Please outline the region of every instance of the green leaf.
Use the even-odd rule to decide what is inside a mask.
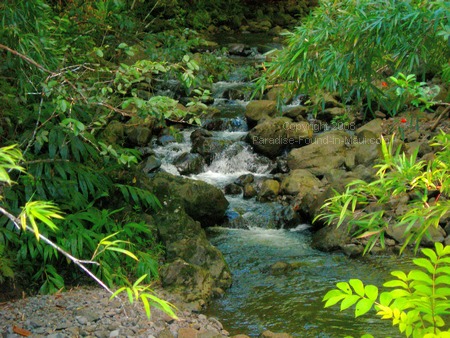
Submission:
[[[422,253],[428,257],[429,257],[432,263],[435,264],[436,264],[438,259],[436,253],[432,250],[427,248],[423,248],[425,249],[422,249]]]
[[[372,285],[366,285],[365,288],[365,293],[368,298],[373,301],[377,301],[376,300],[378,297],[378,289],[376,286]]]
[[[400,280],[390,280],[392,281],[385,282],[383,285],[383,286],[388,287],[400,287],[404,289],[408,289],[409,288],[408,284]]]
[[[433,281],[431,277],[429,275],[422,271],[418,270],[413,270],[408,274],[408,278],[411,280],[420,281],[428,284],[429,285],[433,285]]]
[[[356,305],[355,312],[355,317],[358,317],[365,314],[366,313],[371,309],[374,303],[375,302],[371,300],[366,298],[362,298]]]
[[[406,274],[402,271],[392,271],[391,274],[392,275],[403,281],[408,281],[408,278]]]
[[[336,285],[338,288],[347,294],[351,295],[352,293],[352,291],[348,283],[346,282],[338,282]]]
[[[435,267],[428,259],[422,258],[417,258],[419,259],[414,259],[413,262],[416,265],[424,268],[431,274],[433,274],[435,271]]]
[[[361,299],[361,297],[357,295],[348,295],[343,300],[341,304],[340,309],[342,311],[350,307],[356,303],[357,301]]]
[[[355,291],[360,297],[364,297],[365,289],[364,290],[364,285],[361,280],[357,279],[351,279],[350,278],[349,283],[353,288]]]
[[[332,306],[336,304],[343,299],[347,297],[347,295],[345,294],[339,293],[341,294],[332,297],[327,300],[324,306],[324,308],[326,308]]]
[[[107,246],[109,247],[106,247],[106,250],[114,251],[122,253],[132,258],[137,261],[139,261],[139,259],[131,252],[125,249],[120,248],[111,246]]]

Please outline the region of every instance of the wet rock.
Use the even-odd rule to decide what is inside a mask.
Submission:
[[[277,111],[276,105],[276,101],[264,100],[255,100],[248,103],[246,107],[245,116],[250,129],[263,120],[276,115]]]
[[[111,121],[106,127],[104,131],[102,133],[101,138],[108,144],[122,144],[124,139],[125,128],[124,128],[123,124],[118,121]]]
[[[146,146],[149,142],[152,135],[152,131],[156,124],[156,118],[149,116],[142,118],[134,116],[126,123],[125,128],[125,133],[127,140],[131,145],[138,146]]]
[[[148,144],[152,135],[152,130],[146,127],[137,126],[135,127],[127,127],[126,132],[128,143],[129,141],[132,145],[139,146],[144,146]]]
[[[227,185],[226,185],[224,189],[225,193],[225,194],[230,195],[238,195],[242,193],[242,187],[236,184],[232,183]]]
[[[176,158],[173,164],[175,165],[181,175],[186,175],[197,174],[203,171],[204,165],[205,167],[205,162],[203,158],[200,154],[190,153],[185,152]]]
[[[228,202],[224,196],[223,192],[219,189],[205,182],[172,175],[168,173],[158,173],[150,180],[141,183],[143,188],[152,191],[158,198],[160,202],[168,204],[173,203],[181,205],[184,209],[193,219],[197,220],[204,226],[210,226],[221,223],[224,218],[225,212],[228,206]]]
[[[172,257],[179,257],[186,261],[186,262],[202,268],[210,274],[213,279],[213,287],[227,289],[231,284],[230,271],[225,261],[221,252],[216,247],[212,246],[204,236],[200,236],[195,238],[186,238],[173,243],[169,243],[166,248],[167,252],[167,259],[172,259]]]
[[[165,146],[171,143],[175,143],[176,141],[175,137],[172,135],[160,135],[162,136],[158,137],[157,142],[159,145]]]
[[[270,266],[269,270],[272,275],[281,275],[286,273],[290,271],[292,268],[289,263],[283,262],[276,262]]]
[[[426,235],[422,237],[421,245],[427,247],[434,247],[434,242],[440,242],[440,243],[444,242],[446,235],[445,231],[439,225],[436,229],[433,225],[428,228],[428,232],[431,238]],[[397,224],[390,224],[386,230],[386,234],[400,244],[403,244],[405,240],[405,235],[404,235],[406,228],[410,225],[402,225],[398,226]],[[408,232],[418,231],[420,227],[420,223],[415,223]]]
[[[186,302],[193,302],[203,300],[209,300],[212,294],[213,280],[210,274],[204,269],[196,265],[190,264],[180,258],[161,267],[160,277],[163,286],[169,290],[177,293],[181,295]],[[199,309],[203,303],[198,303]]]
[[[244,187],[243,196],[246,200],[247,199],[254,197],[258,194],[256,190],[253,185],[249,184],[246,184]]]
[[[303,106],[294,106],[296,107],[291,107],[283,112],[283,116],[290,118],[294,121],[300,122],[301,121],[305,121],[306,118],[308,114],[309,110],[307,107]]]
[[[363,254],[364,248],[362,245],[358,245],[350,243],[350,244],[343,245],[342,250],[348,257],[359,257]]]
[[[269,179],[270,180],[266,180],[262,183],[261,188],[258,195],[258,200],[263,202],[271,200],[273,200],[277,197],[279,192],[280,186],[279,182],[275,180]]]
[[[351,238],[348,232],[347,226],[345,222],[338,228],[333,225],[323,227],[319,230],[313,235],[312,244],[311,244],[314,249],[316,249],[327,252],[330,252],[342,249],[346,245],[351,242]]]
[[[252,183],[254,180],[254,175],[250,174],[245,174],[240,176],[235,180],[235,182],[234,183],[240,186],[244,186],[249,183]]]
[[[267,330],[265,331],[259,335],[259,338],[293,338],[292,336],[286,333],[275,333],[269,330]]]
[[[288,173],[289,171],[289,169],[286,156],[280,156],[276,158],[276,170],[280,173]]]
[[[202,129],[198,129],[191,134],[192,146],[191,153],[195,153],[199,154],[204,158],[206,163],[210,165],[218,153],[219,155],[226,147],[233,142],[230,140],[217,139],[213,138],[211,133],[207,131]]]
[[[323,108],[327,109],[328,108],[332,108],[336,107],[343,108],[346,106],[340,102],[336,99],[336,97],[329,93],[322,93],[324,94],[317,95],[311,98],[312,103],[317,106],[321,109]]]
[[[142,169],[145,174],[151,173],[151,172],[155,171],[160,168],[162,163],[161,162],[156,156],[152,155],[145,160],[145,163],[143,169]]]

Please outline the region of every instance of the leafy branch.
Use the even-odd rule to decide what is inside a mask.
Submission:
[[[379,293],[378,287],[371,285],[364,285],[360,279],[351,279],[347,282],[340,282],[336,284],[337,289],[329,290],[323,298],[325,303],[324,307],[330,307],[340,302],[340,310],[343,311],[355,305],[355,317],[362,316],[374,308],[377,312],[376,314],[384,320],[391,320],[393,325],[398,325],[399,331],[407,337],[435,338],[439,337],[444,338],[450,337],[450,331],[446,322],[450,313],[450,251],[450,246],[444,246],[440,243],[435,243],[435,249],[422,249],[423,257],[414,259],[413,263],[419,268],[406,273],[402,271],[394,271],[390,274],[396,278],[383,284],[383,286],[392,290]],[[370,334],[363,337],[372,337]]]

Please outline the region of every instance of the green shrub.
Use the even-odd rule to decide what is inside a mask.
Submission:
[[[314,220],[320,219],[338,227],[347,222],[348,230],[354,232],[353,236],[366,239],[368,242],[364,252],[370,251],[378,241],[384,248],[384,242],[386,231],[390,226],[403,228],[405,238],[402,250],[409,244],[414,243],[417,251],[422,237],[427,236],[429,227],[438,227],[440,220],[450,211],[450,169],[448,165],[450,161],[450,135],[442,132],[433,140],[432,145],[438,149],[433,160],[427,162],[417,160],[417,150],[408,157],[402,152],[399,146],[394,154],[394,136],[388,144],[384,139],[380,140],[383,157],[380,162],[374,167],[378,169],[375,179],[369,183],[358,179],[348,184],[346,191],[342,193],[335,192],[335,196],[327,200],[321,208],[325,211]],[[392,198],[396,198],[403,194],[409,196],[404,213],[398,214],[391,211],[389,204]],[[364,209],[370,205],[370,212]]]

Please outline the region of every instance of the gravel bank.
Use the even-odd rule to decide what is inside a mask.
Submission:
[[[123,302],[117,299],[110,301],[108,293],[104,289],[90,288],[78,288],[67,292],[51,295],[32,297],[12,302],[0,303],[0,336],[9,338],[22,337],[29,331],[30,337],[50,337],[54,338],[71,337],[113,337],[178,338],[216,338],[229,336],[228,332],[224,330],[221,323],[214,318],[208,318],[201,314],[197,314],[185,309],[184,305],[166,295],[160,296],[170,301],[179,308],[178,315],[180,320],[175,320],[156,309],[152,309],[152,318],[148,320],[141,305],[129,305],[123,296]],[[26,330],[19,334],[20,329]]]

